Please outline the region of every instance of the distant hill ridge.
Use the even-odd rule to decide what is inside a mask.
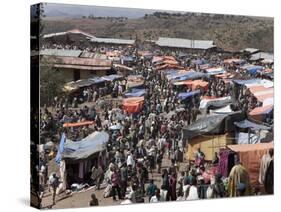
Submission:
[[[179,13],[155,12],[152,14],[147,14],[140,18],[128,19],[86,17],[68,18],[48,18],[48,15],[44,20],[44,34],[64,31],[76,28],[91,33],[98,37],[108,37],[132,39],[148,40],[160,37],[171,37],[204,40],[214,40],[216,45],[227,50],[239,50],[248,47],[258,48],[264,51],[273,51],[273,18],[225,15],[190,13]]]

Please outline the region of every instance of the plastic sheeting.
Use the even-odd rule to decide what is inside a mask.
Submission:
[[[269,127],[264,125],[258,124],[257,124],[246,119],[245,120],[238,122],[234,122],[234,123],[237,127],[242,128],[244,129],[249,128],[253,130],[268,130],[272,128]]]
[[[196,122],[188,126],[183,128],[183,137],[186,139],[190,139],[197,136],[207,134],[219,134],[227,132],[233,132],[235,128],[234,123],[236,121],[240,121],[245,119],[244,115],[239,110],[238,112],[228,113],[230,114],[218,115],[213,115],[207,116],[197,120]]]
[[[108,133],[104,132],[94,132],[85,138],[79,141],[73,141],[68,139],[67,138],[65,143],[64,144],[64,149],[62,154],[62,158],[68,160],[81,160],[89,158],[89,157],[98,152],[105,150],[105,146],[109,139],[109,137]]]
[[[167,75],[167,79],[170,80],[187,80],[198,79],[204,77],[206,74],[200,72],[190,71],[185,71],[187,72],[180,73],[176,73],[169,75]]]
[[[210,68],[205,70],[208,75],[214,75],[221,74],[225,73],[225,70],[221,67],[216,67],[214,68]]]
[[[125,96],[128,97],[140,97],[145,95],[145,89],[135,89],[137,88],[133,89],[132,88],[131,92],[129,92],[125,93]]]
[[[200,102],[200,104],[199,109],[203,109],[203,110],[208,108],[210,106],[218,107],[222,107],[227,105],[232,102],[231,97],[232,96],[228,96],[226,97],[215,98],[207,99],[202,99]]]
[[[143,107],[144,101],[144,97],[133,97],[129,98],[123,99],[123,109],[128,113],[137,113],[141,111]]]
[[[228,105],[224,107],[216,110],[211,110],[209,111],[211,115],[226,114],[233,112],[230,106],[231,105]]]
[[[273,87],[274,83],[272,81],[264,79],[251,79],[247,80],[232,80],[236,83],[242,85],[244,85],[249,88],[255,86],[262,86],[266,88],[268,88]]]
[[[196,91],[188,92],[183,92],[178,94],[178,98],[181,100],[183,100],[189,97],[191,97],[197,94],[200,94],[201,91],[199,90],[194,90]]]

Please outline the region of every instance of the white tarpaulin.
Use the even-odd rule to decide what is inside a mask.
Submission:
[[[262,80],[258,80],[248,83],[245,84],[247,88],[249,88],[255,86],[264,86],[266,88],[270,88],[274,86],[273,82],[269,80],[263,79]]]
[[[273,105],[274,103],[274,102],[273,98],[268,98],[263,101],[263,106]]]
[[[225,106],[225,107],[214,110],[210,110],[210,115],[221,114],[227,114],[233,112],[230,106],[231,105],[229,105]]]
[[[222,107],[229,103],[231,103],[231,96],[226,96],[228,97],[223,97],[211,99],[202,99],[200,102],[199,110],[200,109],[205,109],[212,105],[213,106],[218,107]]]

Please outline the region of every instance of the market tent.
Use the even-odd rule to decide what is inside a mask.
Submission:
[[[62,153],[62,158],[66,160],[80,160],[87,159],[93,155],[94,154],[101,151],[105,150],[105,145],[109,139],[109,137],[108,133],[104,132],[94,132],[83,139],[79,141],[74,141],[67,139],[66,140],[64,144],[64,149]]]
[[[131,90],[131,91],[124,94],[126,97],[140,97],[145,95],[145,89],[140,89],[134,88],[132,89]]]
[[[206,109],[211,106],[216,107],[222,107],[227,105],[232,102],[231,96],[225,96],[227,97],[211,98],[203,98],[200,102],[200,104],[199,109],[203,110]]]
[[[199,135],[205,134],[208,133],[219,133],[223,131],[224,126],[223,122],[226,116],[224,115],[210,115],[212,116],[207,116],[199,119],[194,123],[185,128],[183,128],[183,137],[189,139],[190,139]]]
[[[139,87],[143,85],[144,83],[144,79],[142,75],[129,75],[127,78],[127,88]]]
[[[197,120],[197,121],[186,127],[182,128],[183,134],[183,138],[186,139],[190,139],[199,135],[204,135],[209,134],[207,135],[214,134],[223,134],[226,132],[233,132],[235,128],[234,123],[236,121],[240,121],[245,119],[245,118],[244,114],[240,111],[236,112],[233,112],[228,114],[212,115],[206,116]]]
[[[251,79],[247,80],[234,80],[232,81],[240,85],[244,85],[248,88],[255,86],[262,86],[266,88],[270,88],[273,87],[273,82],[269,80],[263,79]]]
[[[83,122],[68,123],[64,123],[63,126],[64,127],[76,127],[88,125],[94,124],[94,121],[81,121]]]
[[[212,67],[214,68],[209,68],[205,70],[208,75],[214,75],[221,74],[225,73],[225,70],[221,67]]]
[[[211,110],[209,111],[211,115],[214,114],[227,114],[233,112],[233,110],[232,110],[230,105],[228,105],[226,106],[215,110]]]
[[[177,81],[189,80],[198,79],[204,77],[205,75],[204,73],[192,71],[188,71],[181,73],[177,73],[169,75],[167,75],[167,79],[170,80],[179,80]]]
[[[249,128],[253,130],[267,130],[271,129],[270,127],[260,124],[255,123],[250,121],[246,119],[245,120],[238,122],[234,122],[234,123],[237,127],[242,128],[244,129]]]
[[[250,110],[249,116],[256,120],[263,121],[264,121],[264,120],[268,114],[270,114],[273,110],[273,105],[266,105],[268,106],[258,107],[254,108],[251,112]]]
[[[204,88],[202,89],[206,90],[208,89],[208,85],[209,83],[205,81],[201,80],[188,80],[186,81],[177,81],[172,83],[175,85],[185,85],[190,86],[192,90],[197,90],[195,89]]]
[[[183,92],[178,94],[178,98],[181,100],[183,100],[189,97],[191,97],[197,94],[200,94],[202,92],[199,90],[194,90],[196,91],[188,92]]]
[[[122,78],[122,76],[121,75],[111,74],[113,75],[104,76],[101,78],[107,81],[114,81],[114,80]]]
[[[243,166],[247,169],[250,176],[250,182],[252,186],[257,185],[259,184],[258,180],[259,176],[259,172],[261,159],[264,154],[266,154],[269,149],[274,148],[273,141],[269,143],[248,144],[228,145],[227,147],[233,151],[237,153],[238,153],[240,161],[242,162]]]
[[[231,63],[241,64],[245,62],[246,61],[241,59],[235,58],[231,58],[233,59],[225,59],[224,62],[226,64],[233,64]]]
[[[195,59],[197,60],[193,60],[192,59],[191,64],[199,65],[202,65],[206,63],[207,61],[204,59]]]
[[[225,133],[227,134],[217,135],[205,135],[197,136],[193,138],[188,140],[188,143],[186,151],[186,155],[188,160],[195,160],[194,156],[198,149],[199,148],[205,155],[205,160],[211,161],[214,158],[215,152],[219,153],[220,148],[225,148],[227,145],[232,144],[232,137],[233,137],[231,133]]]
[[[133,97],[129,98],[123,99],[123,109],[128,113],[137,113],[141,111],[143,107],[144,101],[144,97]]]
[[[240,67],[246,70],[251,74],[255,74],[260,71],[263,70],[263,66],[249,65],[248,65],[244,67]]]

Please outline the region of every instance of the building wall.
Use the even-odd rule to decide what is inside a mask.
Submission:
[[[96,76],[103,76],[107,74],[107,71],[103,70],[92,71],[90,70],[80,70],[80,77],[81,79],[85,79],[90,78]]]
[[[233,140],[232,141],[233,136],[230,132],[222,135],[213,135],[215,136],[209,135],[204,135],[195,137],[188,141],[188,145],[187,149],[186,154],[188,160],[195,160],[194,156],[198,149],[199,147],[201,150],[205,155],[205,159],[209,161],[213,160],[215,153],[215,152],[219,153],[220,148],[225,148],[227,145],[232,144]]]
[[[107,71],[105,70],[99,70],[95,71],[87,70],[79,70],[80,72],[80,79],[86,79],[97,76],[103,76],[107,75]],[[74,69],[66,69],[62,68],[58,70],[64,75],[66,82],[74,81]]]

